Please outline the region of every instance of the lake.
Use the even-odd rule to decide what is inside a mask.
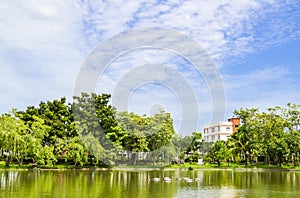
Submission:
[[[273,197],[300,197],[300,172],[284,171],[272,171],[218,170],[168,171],[128,171],[74,170],[0,170],[0,197],[24,197],[28,198],[43,197],[100,197],[107,198],[111,197],[116,198],[120,197],[124,198],[147,197],[162,198],[181,197]],[[167,182],[159,178],[169,177],[173,180]],[[189,179],[182,179],[185,177],[191,178]]]

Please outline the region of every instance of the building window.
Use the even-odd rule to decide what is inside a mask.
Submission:
[[[213,127],[211,130],[211,132],[215,132],[215,128]]]
[[[226,127],[226,131],[230,131],[230,127]]]
[[[235,128],[238,128],[239,126],[240,125],[235,125]]]

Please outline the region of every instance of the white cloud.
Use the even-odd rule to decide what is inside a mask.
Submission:
[[[238,75],[223,75],[224,80],[226,85],[226,90],[234,90],[243,88],[248,87],[254,87],[258,85],[261,85],[266,84],[269,82],[277,83],[281,84],[284,83],[284,79],[289,75],[289,71],[283,66],[272,66],[274,67],[262,68],[260,69],[249,73],[245,73]]]
[[[300,101],[300,97],[296,90],[297,90],[298,88],[297,82],[291,82],[290,74],[291,75],[290,71],[283,66],[275,66],[259,70],[253,71],[249,73],[241,75],[230,75],[224,76],[224,79],[226,87],[226,91],[228,100],[227,105],[227,112],[228,116],[231,116],[234,109],[243,107],[244,108],[260,108],[262,111],[269,107],[277,106],[285,106],[288,102],[292,102]]]
[[[201,1],[187,0],[185,1],[166,1],[159,3],[152,1],[137,1],[130,3],[122,1],[117,3],[93,1],[90,2],[97,2],[96,5],[92,3],[86,5],[94,10],[89,12],[87,22],[93,27],[87,29],[94,41],[98,41],[107,38],[120,32],[135,27],[160,26],[179,30],[197,41],[214,59],[217,63],[222,64],[222,60],[232,56],[238,56],[247,53],[265,49],[266,47],[283,42],[290,39],[294,39],[300,35],[298,25],[297,17],[294,16],[296,11],[289,12],[290,8],[298,6],[296,1],[243,1],[239,0],[229,1]]]
[[[0,96],[3,102],[1,111],[6,111],[12,106],[23,108],[29,104],[36,104],[41,100],[50,100],[55,97],[66,96],[71,96],[75,79],[81,63],[91,50],[104,40],[123,31],[138,27],[160,26],[159,27],[175,29],[197,41],[221,68],[224,62],[236,62],[241,57],[249,53],[258,53],[273,46],[298,39],[300,35],[299,23],[299,3],[295,0],[247,0],[201,1],[191,0],[177,1],[173,0],[165,1],[108,1],[90,0],[74,1],[70,0],[62,1],[57,0],[47,1],[31,0],[25,1],[18,0],[2,2],[0,6],[0,63],[1,73]],[[163,52],[159,50],[147,50],[127,54],[114,62],[108,69],[105,75],[101,76],[100,82],[106,85],[105,91],[112,90],[122,76],[135,66],[150,63],[158,63],[167,65],[179,71],[190,84],[198,95],[198,100],[201,111],[208,115],[211,108],[209,91],[198,72],[182,58],[168,52]],[[234,93],[243,91],[244,95],[253,95],[253,98],[242,97],[240,104],[251,104],[250,100],[254,98],[257,104],[262,104],[262,100],[268,95],[278,101],[281,95],[286,94],[288,89],[282,89],[276,90],[266,87],[272,83],[279,88],[281,84],[275,81],[285,82],[287,88],[292,82],[282,80],[290,73],[281,66],[263,69],[258,66],[253,66],[255,73],[232,76],[224,76],[229,99],[228,105],[232,107],[240,98]],[[258,93],[258,82],[265,84],[265,93]],[[164,100],[169,97],[168,93],[161,93]],[[294,93],[290,97],[299,98],[298,94]],[[238,81],[238,84],[232,83]]]
[[[81,61],[84,56],[80,51],[86,47],[82,44],[86,41],[80,36],[81,26],[81,8],[71,1],[45,1],[30,0],[28,1],[10,1],[2,2],[0,8],[0,46],[1,58],[0,63],[1,71],[1,77],[4,82],[1,87],[1,98],[6,98],[6,108],[13,106],[23,108],[30,104],[36,104],[42,100],[50,100],[54,97],[69,96],[72,94],[72,89],[75,77]]]

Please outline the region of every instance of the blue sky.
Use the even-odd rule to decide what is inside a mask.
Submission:
[[[300,2],[296,0],[255,0],[191,1],[187,0],[181,1],[145,1],[141,0],[131,1],[111,1],[89,0],[76,1],[68,0],[64,1],[54,0],[47,1],[29,0],[25,1],[17,0],[1,2],[0,7],[0,90],[1,100],[0,113],[7,112],[13,107],[24,109],[29,105],[37,105],[41,100],[46,101],[65,96],[71,101],[76,79],[82,65],[88,56],[97,46],[113,36],[125,31],[129,31],[134,28],[147,27],[169,28],[187,36],[197,42],[214,62],[220,72],[225,89],[226,99],[226,118],[232,116],[232,110],[242,107],[257,107],[261,109],[278,105],[282,106],[289,102],[300,104],[300,55]],[[133,69],[144,64],[160,64],[177,71],[187,83],[191,86],[196,98],[199,112],[197,128],[189,128],[183,133],[189,133],[193,130],[202,130],[202,126],[210,122],[212,107],[210,93],[205,80],[184,57],[166,50],[152,48],[150,49],[135,49],[115,59],[99,77],[95,92],[113,92],[123,77],[129,74],[143,78],[148,72]],[[133,91],[128,99],[128,110],[143,114],[149,114],[159,107],[171,112],[174,118],[177,131],[183,119],[194,120],[190,117],[182,118],[182,108],[190,108],[189,104],[183,104],[171,87],[158,82],[148,82],[136,87],[131,87]],[[165,81],[169,79],[167,73],[162,72],[158,77]],[[189,93],[185,97],[192,97]]]

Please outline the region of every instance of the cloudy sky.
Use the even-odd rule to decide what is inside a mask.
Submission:
[[[213,107],[212,90],[204,71],[195,68],[195,64],[181,50],[175,51],[171,42],[165,47],[158,46],[170,35],[163,35],[150,45],[137,47],[127,40],[125,32],[130,32],[136,28],[162,28],[176,32],[192,40],[203,49],[204,55],[212,60],[221,77],[225,95],[225,118],[232,116],[232,110],[243,107],[257,107],[261,109],[278,105],[282,106],[289,102],[300,104],[300,2],[296,0],[229,0],[215,1],[199,0],[165,1],[139,0],[133,1],[67,0],[63,1],[57,0],[42,1],[36,0],[13,0],[0,2],[0,90],[1,100],[0,113],[6,112],[13,108],[24,109],[29,105],[38,105],[40,101],[46,101],[65,96],[71,101],[77,79],[83,67],[99,49],[103,49],[103,42],[112,41],[110,46],[120,48],[120,42],[128,46],[107,64],[102,73],[97,73],[97,81],[93,90],[99,93],[108,92],[114,96],[115,106],[142,114],[151,114],[162,108],[172,113],[177,131],[188,133],[194,130],[202,131],[202,127],[211,121]],[[138,34],[136,42],[147,40],[152,33]],[[179,129],[183,120],[191,122],[190,127]],[[183,50],[189,50],[186,42]],[[204,58],[203,52],[198,61]],[[100,62],[104,59],[92,59]],[[116,36],[124,39],[115,40]],[[197,119],[197,126],[192,125]]]

